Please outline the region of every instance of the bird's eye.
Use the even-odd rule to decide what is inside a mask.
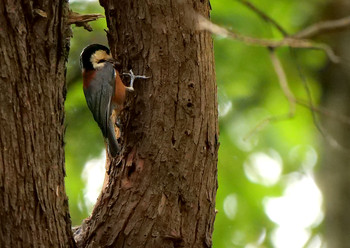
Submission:
[[[97,62],[100,63],[106,62],[106,60],[102,59]]]

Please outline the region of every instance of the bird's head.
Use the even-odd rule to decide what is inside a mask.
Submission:
[[[98,44],[92,44],[84,48],[80,56],[80,63],[82,70],[95,70],[103,67],[106,62],[109,62],[113,64],[115,63],[115,61],[111,55],[108,47]]]

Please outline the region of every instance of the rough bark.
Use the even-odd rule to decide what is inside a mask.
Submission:
[[[122,119],[124,149],[119,161],[113,161],[109,169],[109,180],[100,197],[91,217],[84,222],[76,237],[79,247],[211,247],[211,238],[215,216],[215,198],[217,187],[218,124],[216,90],[212,39],[209,33],[197,30],[196,18],[193,9],[204,16],[209,16],[210,6],[208,0],[202,1],[193,0],[183,1],[160,0],[122,1],[100,1],[105,8],[108,27],[108,37],[112,52],[122,63],[125,71],[131,67],[135,73],[152,76],[148,81],[136,81],[134,94],[130,94]]]
[[[325,215],[324,232],[326,241],[328,247],[347,247],[350,242],[350,216],[348,212],[350,205],[350,186],[349,182],[350,168],[350,159],[349,155],[350,147],[350,138],[349,125],[327,117],[322,121],[328,131],[342,146],[341,148],[332,146],[327,142],[324,143],[321,165],[319,175],[319,182],[324,196],[325,208]],[[350,116],[350,73],[347,60],[350,56],[350,31],[335,34],[331,40],[332,47],[334,47],[337,54],[341,55],[343,62],[339,65],[329,64],[322,74],[322,78],[324,89],[323,104],[326,108],[339,114],[339,115]],[[348,15],[350,11],[350,1],[337,0],[331,2],[327,9],[327,19],[334,19],[343,17]]]
[[[0,247],[73,247],[74,243],[71,232],[71,225],[69,217],[67,199],[64,187],[64,123],[65,73],[65,64],[67,55],[68,27],[64,21],[68,10],[68,3],[64,1],[33,1],[25,0],[21,1],[5,0],[0,2],[0,124],[0,241]]]

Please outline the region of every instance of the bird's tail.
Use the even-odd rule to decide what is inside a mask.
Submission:
[[[117,140],[115,133],[114,124],[112,121],[109,121],[107,133],[107,140],[108,148],[108,152],[112,157],[116,157],[119,153],[120,151],[120,147]]]

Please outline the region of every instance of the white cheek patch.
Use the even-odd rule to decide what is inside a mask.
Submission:
[[[107,54],[106,51],[102,50],[98,50],[91,56],[90,60],[94,68],[95,69],[99,69],[103,67],[104,66],[104,62],[98,63],[100,60],[104,60],[106,61],[113,58],[112,57],[112,56]]]
[[[102,68],[105,64],[106,63],[93,63],[93,65],[94,69],[98,69]]]

